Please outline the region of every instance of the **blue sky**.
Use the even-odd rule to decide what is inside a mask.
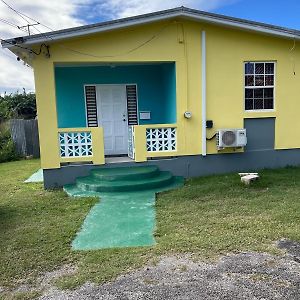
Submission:
[[[281,26],[288,27],[300,30],[300,0],[241,0],[233,4],[220,7],[214,10],[214,12],[226,15],[247,19],[268,23]]]
[[[300,30],[300,0],[200,0],[94,0],[54,0],[48,1],[16,0],[4,0],[16,9],[24,13],[54,29],[60,29],[124,17],[166,9],[183,5],[188,7],[216,13],[288,27]],[[7,50],[0,49],[0,93],[20,90],[24,87],[28,90],[34,90],[33,70],[16,61],[16,57]],[[25,21],[0,2],[0,18],[7,20],[17,25],[21,26],[26,25]],[[0,22],[0,38],[6,38],[24,35],[24,32]],[[46,31],[40,24],[38,30]]]
[[[229,1],[225,0],[221,1],[211,1],[217,3],[211,6],[212,8],[208,7],[208,11],[220,14],[268,23],[281,26],[288,27],[300,30],[300,0],[235,0]],[[114,17],[114,13],[105,8],[97,11],[104,11],[104,13],[84,18],[87,23],[93,23],[111,19]],[[84,6],[84,15],[81,10],[77,17],[82,17],[83,15],[88,16],[91,8],[93,12],[98,8],[100,2],[102,7],[102,3],[108,1],[95,1],[89,6]],[[173,1],[178,3],[179,6],[182,5],[198,9],[203,9],[203,1]],[[95,3],[99,4],[95,8]],[[165,7],[161,8],[165,10]],[[210,2],[210,0],[205,1]]]

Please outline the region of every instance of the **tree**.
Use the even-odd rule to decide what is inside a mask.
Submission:
[[[15,92],[17,93],[7,94],[6,93],[2,96],[0,96],[0,122],[4,121],[11,118],[17,118],[32,119],[36,117],[36,97],[34,93],[27,93],[23,88],[23,93]]]

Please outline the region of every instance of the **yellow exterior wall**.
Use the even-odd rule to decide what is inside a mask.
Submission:
[[[44,59],[34,64],[35,87],[36,91],[39,134],[41,161],[41,165],[43,169],[60,168],[60,161],[58,137],[56,108],[55,97],[54,68],[53,63],[49,60]]]
[[[300,148],[300,120],[298,116],[300,109],[300,86],[298,71],[294,76],[292,61],[300,62],[300,49],[296,48],[290,52],[294,42],[286,39],[182,20],[174,20],[129,28],[50,44],[51,59],[47,59],[41,55],[34,59],[33,64],[35,76],[42,160],[42,168],[58,168],[60,164],[58,145],[58,132],[56,114],[56,106],[54,80],[54,63],[96,63],[109,62],[113,63],[122,62],[152,62],[175,61],[176,65],[177,120],[177,136],[178,144],[177,155],[201,155],[201,32],[205,29],[207,38],[207,119],[214,120],[214,128],[207,130],[207,137],[212,136],[218,128],[243,128],[243,122],[244,118],[276,117],[276,130],[275,145],[276,149]],[[276,61],[275,94],[275,112],[244,112],[244,61]],[[145,140],[141,134],[146,130],[142,126],[136,129],[136,133],[140,138],[140,143],[137,147],[138,161],[146,160]],[[217,153],[214,139],[207,143],[208,154]],[[182,116],[187,110],[192,112],[192,117],[189,121]],[[71,49],[93,55],[89,56],[70,51]],[[97,155],[101,156],[101,145]],[[144,43],[142,47],[134,49]]]

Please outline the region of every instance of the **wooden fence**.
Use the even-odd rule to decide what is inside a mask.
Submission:
[[[17,153],[23,156],[32,156],[36,158],[41,156],[40,155],[38,130],[37,120],[12,119],[10,122],[10,127],[11,135],[15,145]]]

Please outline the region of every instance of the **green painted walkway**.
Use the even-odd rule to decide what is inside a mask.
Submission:
[[[126,247],[150,246],[155,244],[155,240],[153,234],[155,227],[155,193],[161,191],[177,188],[183,185],[183,178],[179,177],[174,177],[170,172],[161,172],[157,167],[149,166],[147,167],[117,168],[111,169],[101,169],[93,170],[89,176],[77,179],[76,184],[64,186],[64,190],[71,196],[78,197],[95,196],[100,198],[100,202],[93,207],[87,216],[83,224],[81,229],[77,234],[72,244],[73,250],[89,250]]]
[[[72,244],[72,248],[76,250],[85,250],[122,247],[150,246],[156,243],[153,236],[155,213],[154,209],[155,199],[155,194],[152,192],[145,192],[140,192],[102,194],[100,203],[96,204],[91,210],[85,220],[81,230],[77,235]]]
[[[30,183],[37,182],[37,183],[45,181],[43,179],[43,171],[44,170],[40,169],[33,174],[27,179],[23,182],[28,183]]]

